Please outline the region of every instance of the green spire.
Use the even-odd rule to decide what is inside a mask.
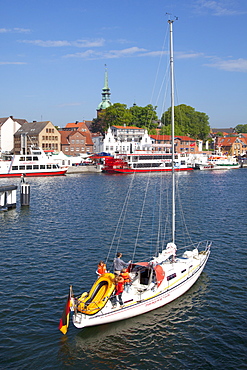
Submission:
[[[102,90],[102,101],[99,105],[97,109],[98,111],[101,110],[108,108],[110,105],[111,107],[110,96],[111,95],[110,90],[108,84],[108,74],[107,67],[105,64],[105,71],[104,82],[104,86]]]

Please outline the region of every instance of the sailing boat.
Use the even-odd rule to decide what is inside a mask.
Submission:
[[[131,262],[128,267],[129,274],[132,282],[128,290],[123,292],[121,301],[116,304],[112,304],[113,299],[116,301],[114,294],[115,288],[115,274],[107,272],[101,275],[95,282],[89,292],[85,292],[76,299],[73,299],[73,303],[71,309],[73,312],[73,323],[77,328],[81,328],[109,323],[137,316],[161,307],[176,299],[186,292],[197,280],[201,274],[209,257],[210,253],[211,242],[207,241],[194,244],[183,253],[181,257],[177,257],[177,247],[175,243],[175,174],[174,168],[172,174],[172,218],[172,235],[168,244],[149,261],[135,262]],[[171,87],[172,127],[172,159],[173,167],[175,162],[174,149],[174,111],[173,42],[173,21],[169,19],[170,37],[170,65]]]

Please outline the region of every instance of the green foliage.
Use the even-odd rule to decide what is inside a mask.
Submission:
[[[99,132],[103,134],[105,130],[104,129],[102,120],[99,118],[95,118],[94,120],[93,118],[91,125],[91,129],[92,133],[99,133]]]
[[[239,124],[235,127],[235,131],[238,133],[247,133],[247,124]]]
[[[123,126],[125,125],[128,126],[131,124],[132,120],[132,115],[127,108],[127,105],[118,103],[116,103],[106,109],[105,110],[103,114],[104,114],[104,120],[106,124],[107,128],[112,125]]]
[[[145,127],[149,129],[152,129],[157,127],[157,123],[154,122],[158,120],[157,112],[156,114],[156,108],[158,107],[155,107],[150,104],[144,107],[140,107],[136,105],[131,106],[133,107],[128,108],[132,115],[132,123],[134,126],[141,127],[139,128]]]
[[[105,133],[109,127],[114,125],[117,126],[136,126],[141,128],[144,127],[151,129],[156,128],[158,124],[153,121],[158,119],[155,109],[157,109],[150,104],[145,107],[139,107],[135,105],[128,109],[126,104],[116,103],[111,106],[103,110],[99,113],[99,117],[93,120],[92,125],[92,132],[98,132]]]
[[[209,118],[205,113],[195,111],[195,109],[191,107],[184,104],[182,104],[174,107],[174,125],[175,135],[182,136],[187,136],[191,137],[195,139],[205,140],[210,132],[210,127],[208,122]],[[162,134],[171,134],[171,108],[169,108],[162,116],[161,120],[164,125],[162,128]]]

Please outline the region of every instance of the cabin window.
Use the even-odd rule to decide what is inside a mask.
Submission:
[[[174,273],[168,276],[167,277],[167,281],[169,281],[176,277],[176,273]]]
[[[18,170],[18,166],[12,166],[12,170]]]
[[[27,165],[26,168],[28,170],[32,170],[32,165]]]
[[[51,169],[51,165],[46,165],[47,170],[48,169]]]
[[[25,157],[21,156],[23,157],[20,157],[20,161],[25,161]]]
[[[36,157],[35,155],[33,158],[33,161],[37,161],[38,159],[37,155]]]
[[[53,164],[53,169],[56,169],[57,167],[57,165],[55,164]]]
[[[45,169],[45,165],[40,165],[40,169]]]
[[[26,159],[28,161],[32,161],[32,157],[31,156],[27,156]]]
[[[19,168],[19,170],[25,170],[25,166],[24,165],[20,165]]]
[[[33,169],[39,169],[39,166],[37,165],[33,165]]]

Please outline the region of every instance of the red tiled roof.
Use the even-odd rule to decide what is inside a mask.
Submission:
[[[224,138],[218,138],[218,144],[222,145],[223,146],[232,146],[233,142],[234,144],[235,142],[237,138],[238,137],[226,137]]]
[[[64,127],[69,128],[78,128],[82,126],[83,125],[85,125],[85,122],[72,122],[74,123],[69,123]]]
[[[85,122],[76,122],[72,123],[69,123],[64,127],[69,128],[74,128],[78,129],[77,131],[81,133],[86,139],[86,145],[90,145],[93,146],[92,137],[91,139],[91,134]],[[73,133],[75,133],[75,131],[70,131]],[[68,138],[68,133],[67,136]]]
[[[143,128],[141,128],[133,126],[120,126],[115,125],[111,126],[119,129],[127,129],[125,130],[129,129],[132,129],[143,130]]]
[[[150,135],[150,137],[156,140],[171,141],[171,135]],[[179,135],[175,136],[175,140],[177,138],[183,141],[188,141],[195,142],[196,140],[187,136],[177,136]]]

